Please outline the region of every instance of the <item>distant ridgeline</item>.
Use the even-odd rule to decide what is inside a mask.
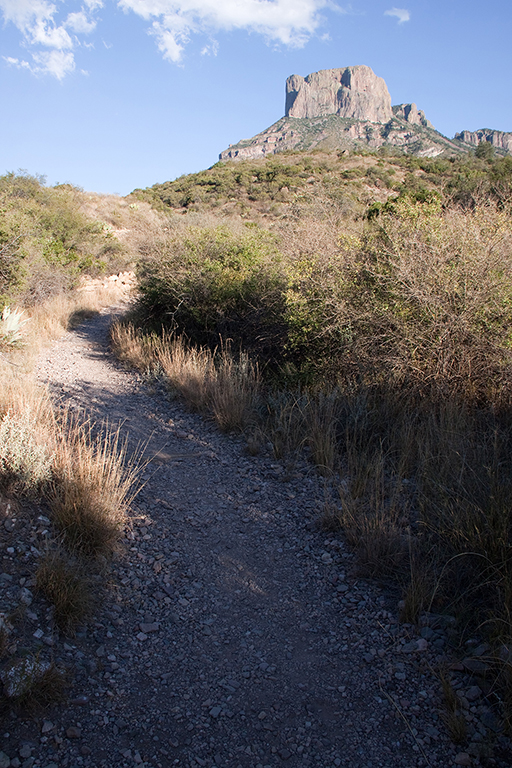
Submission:
[[[501,156],[512,151],[512,133],[486,129],[474,132],[463,131],[450,140],[437,131],[415,104],[391,105],[391,98],[384,79],[376,76],[370,67],[361,65],[337,69],[323,70],[306,76],[293,75],[286,80],[285,116],[264,131],[249,139],[244,139],[219,154],[220,160],[252,159],[289,150],[378,148],[385,146],[399,149],[405,153],[426,157],[467,152],[482,142],[489,142]]]

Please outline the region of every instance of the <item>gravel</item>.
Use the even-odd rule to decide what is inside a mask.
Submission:
[[[377,768],[478,765],[492,734],[494,750],[487,765],[510,766],[509,746],[494,719],[478,670],[467,668],[486,661],[471,655],[451,671],[468,706],[463,711],[471,727],[468,745],[453,745],[443,723],[439,682],[432,670],[451,661],[445,652],[443,619],[425,617],[421,629],[398,624],[397,596],[357,576],[354,557],[338,534],[323,532],[317,524],[325,495],[325,482],[304,459],[288,472],[269,455],[247,456],[243,439],[220,434],[213,425],[168,396],[161,385],[123,368],[110,354],[106,337],[111,316],[106,312],[68,334],[39,358],[38,379],[48,384],[55,399],[98,420],[120,425],[133,451],[139,446],[150,461],[142,473],[144,484],[132,510],[132,524],[106,578],[104,602],[92,622],[71,637],[58,636],[47,604],[33,590],[32,575],[51,528],[43,507],[10,503],[0,534],[4,576],[0,581],[0,597],[8,612],[25,603],[25,621],[10,631],[10,654],[23,644],[74,672],[68,701],[31,720],[11,712],[4,720],[0,765],[42,768],[98,768],[106,766],[265,768],[269,766]]]

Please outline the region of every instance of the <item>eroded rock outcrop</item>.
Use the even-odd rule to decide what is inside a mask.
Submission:
[[[374,74],[370,67],[362,65],[337,69],[323,70],[310,74],[305,78],[299,75],[293,75],[286,80],[286,98],[285,113],[286,117],[305,118],[313,118],[333,114],[339,117],[385,124],[393,117],[390,95],[384,80]]]
[[[426,118],[424,111],[418,109],[415,103],[409,104],[401,104],[392,107],[393,113],[396,117],[400,118],[413,125],[421,125],[433,129],[435,128],[430,121]]]
[[[476,146],[484,141],[488,142],[494,147],[508,152],[512,152],[512,132],[506,132],[488,129],[481,129],[474,132],[465,130],[455,135],[455,139],[471,145]]]

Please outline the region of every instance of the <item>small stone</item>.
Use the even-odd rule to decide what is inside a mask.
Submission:
[[[481,689],[477,686],[472,686],[466,691],[465,696],[467,700],[471,702],[474,701],[479,698],[482,694],[482,693]]]
[[[41,730],[42,734],[45,734],[49,732],[54,729],[54,724],[50,721],[43,721],[43,724]]]
[[[291,756],[292,753],[288,749],[284,748],[278,751],[278,753],[282,760],[288,760]]]
[[[212,708],[209,713],[211,717],[216,718],[219,716],[222,710],[223,709],[219,706],[216,706]]]
[[[454,761],[455,765],[462,766],[471,766],[472,762],[471,758],[469,754],[465,752],[461,752],[456,756]]]
[[[69,700],[69,703],[72,705],[83,706],[89,702],[89,696],[85,695],[80,695],[76,697]]]
[[[0,768],[9,768],[11,764],[11,761],[7,754],[2,751],[1,753],[0,751]]]
[[[105,655],[105,649],[104,645],[100,645],[96,650],[96,656],[101,657]]]
[[[85,745],[83,745],[82,747],[81,745],[80,751],[82,755],[87,756],[90,754],[91,754],[91,748]]]
[[[133,759],[136,764],[140,764],[143,762],[141,756],[139,752],[136,752],[133,758]]]
[[[146,639],[147,641],[147,636],[145,633],[141,632],[139,632],[136,637],[139,641],[144,642]]]
[[[19,753],[20,757],[25,758],[23,759],[30,757],[32,752],[32,747],[28,744],[24,744],[19,751]]]
[[[158,631],[160,627],[159,623],[155,622],[153,623],[142,623],[139,625],[142,633],[147,634]]]
[[[33,633],[33,637],[37,639],[41,639],[44,635],[44,632],[39,628]]]
[[[15,521],[11,518],[7,518],[4,522],[4,526],[5,528],[8,532],[12,532],[15,526]]]
[[[32,594],[29,589],[23,587],[20,592],[20,599],[23,604],[27,606],[30,606],[32,602],[33,598]]]
[[[486,673],[489,669],[489,665],[479,659],[475,658],[465,658],[462,663],[467,671],[471,672],[478,675],[482,675]]]
[[[426,651],[428,648],[428,641],[424,638],[419,638],[417,641],[417,650],[420,651]]]
[[[258,719],[261,720],[265,719],[266,717],[267,716],[265,711],[261,711],[258,715]]]
[[[363,658],[367,663],[371,663],[373,662],[375,658],[373,654],[371,653],[366,653]]]
[[[67,738],[72,739],[77,739],[81,737],[81,729],[75,726],[71,726],[67,728],[66,733]]]

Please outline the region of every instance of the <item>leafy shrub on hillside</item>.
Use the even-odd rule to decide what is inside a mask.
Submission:
[[[154,250],[151,258],[142,260],[139,267],[139,286],[141,293],[141,305],[146,316],[155,320],[156,324],[183,329],[190,338],[197,342],[215,346],[221,337],[230,338],[263,356],[270,354],[274,344],[280,340],[284,281],[280,257],[274,237],[269,233],[257,228],[249,228],[240,236],[223,227],[212,229],[189,229],[184,237],[174,237],[160,243]]]
[[[379,215],[352,236],[327,221],[323,240],[307,242],[309,223],[288,232],[288,241],[281,241],[282,257],[272,234],[252,228],[239,235],[225,228],[188,230],[186,237],[174,237],[163,243],[140,267],[141,304],[146,316],[188,335],[195,342],[215,346],[221,337],[233,340],[276,370],[287,366],[303,381],[345,382],[362,380],[371,385],[392,381],[402,386],[443,397],[455,395],[474,401],[508,402],[512,396],[510,377],[512,369],[512,225],[506,213],[487,205],[468,212],[442,209],[440,194],[405,193],[382,207]]]
[[[20,296],[28,303],[36,303],[54,293],[72,286],[82,272],[98,273],[103,271],[111,257],[113,237],[102,224],[87,217],[82,211],[82,191],[70,185],[62,185],[52,188],[46,187],[42,178],[23,173],[8,173],[0,178],[0,305]]]
[[[400,199],[358,238],[342,237],[339,242],[339,252],[326,258],[320,254],[313,254],[294,264],[287,294],[287,319],[290,331],[289,348],[296,361],[306,360],[331,378],[349,379],[362,377],[368,383],[380,383],[391,380],[445,396],[454,395],[493,401],[511,400],[512,342],[512,224],[506,214],[488,207],[469,212],[450,211],[441,216],[441,202],[434,197],[429,203],[419,203],[407,198]]]

